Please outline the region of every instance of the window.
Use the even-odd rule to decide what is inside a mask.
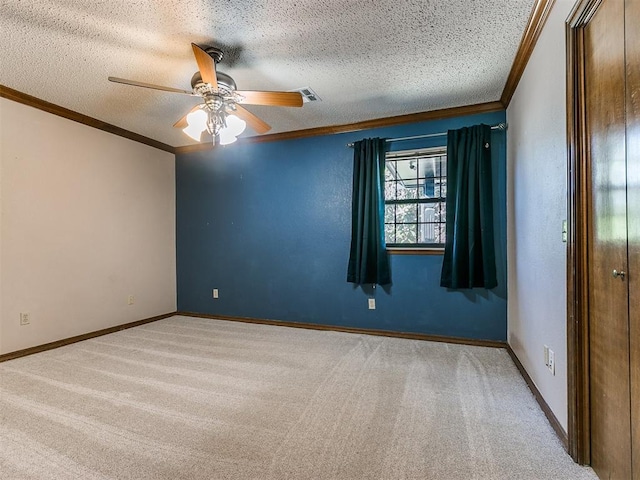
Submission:
[[[415,151],[390,152],[386,154],[385,183],[385,238],[387,246],[391,248],[444,248],[445,238],[446,206],[446,148],[440,148]]]

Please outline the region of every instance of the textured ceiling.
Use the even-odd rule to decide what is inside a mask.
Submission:
[[[0,84],[176,147],[194,143],[171,125],[198,102],[198,98],[110,83],[108,75],[190,90],[190,78],[197,68],[189,43],[220,46],[227,56],[217,68],[232,76],[241,90],[290,90],[310,85],[323,101],[305,104],[303,108],[247,107],[273,126],[272,133],[326,126],[499,100],[535,0],[160,0],[0,0],[0,31],[4,40],[0,53]],[[255,134],[249,128],[243,136]]]

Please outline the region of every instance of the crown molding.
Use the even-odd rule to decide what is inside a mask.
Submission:
[[[388,127],[410,123],[414,123],[468,115],[487,113],[504,110],[502,103],[498,101],[484,103],[436,110],[390,117],[369,120],[347,124],[313,128],[265,135],[241,138],[237,140],[243,144],[268,142],[294,139],[359,131],[369,129]],[[211,150],[215,147],[210,143],[202,143],[175,148],[175,154],[181,154]]]
[[[238,141],[242,143],[257,143],[296,139],[317,136],[351,132],[447,118],[503,110],[507,108],[520,80],[537,41],[555,1],[556,0],[536,0],[503,91],[499,101],[429,111],[338,125],[305,129],[243,138]],[[215,147],[210,143],[204,143],[175,147],[121,128],[1,85],[0,86],[0,97],[8,99],[126,138],[175,154],[180,154],[211,150]]]
[[[554,4],[555,0],[536,0],[530,15],[528,23],[522,38],[503,91],[500,100],[506,110],[513,96],[521,78],[550,12]]]
[[[167,152],[175,154],[175,148],[169,145],[130,131],[71,110],[10,88],[0,84],[0,97],[17,102],[61,117],[119,136],[153,147]]]

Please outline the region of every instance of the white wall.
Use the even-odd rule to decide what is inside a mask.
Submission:
[[[566,243],[562,243],[562,223],[566,218],[567,189],[566,104],[565,21],[574,4],[574,0],[556,0],[546,24],[507,111],[509,128],[507,137],[508,179],[508,341],[562,426],[567,431],[566,273]],[[552,376],[543,363],[544,345],[548,345],[555,353],[556,375]]]
[[[5,353],[169,312],[176,311],[175,236],[175,158],[172,154],[7,100],[0,100],[0,353]],[[19,312],[30,312],[32,324],[20,327]],[[135,295],[135,305],[127,305],[127,295]]]

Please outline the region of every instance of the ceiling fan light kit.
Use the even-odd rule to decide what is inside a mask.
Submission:
[[[226,126],[220,131],[218,136],[220,145],[226,145],[232,143],[236,141],[238,136],[245,130],[246,126],[246,122],[235,115],[229,114],[226,118]]]
[[[248,123],[258,134],[266,133],[272,127],[239,104],[298,107],[303,106],[303,95],[299,92],[249,91],[238,91],[235,82],[232,77],[216,70],[216,64],[222,59],[223,53],[220,49],[213,47],[201,47],[192,43],[192,49],[199,69],[193,76],[191,82],[192,91],[156,85],[109,76],[109,81],[135,86],[200,97],[203,101],[180,119],[174,125],[196,141],[201,141],[202,134],[206,131],[212,138],[214,144],[226,145],[235,142]]]
[[[186,117],[186,121],[188,125],[183,130],[183,132],[196,141],[201,141],[201,136],[204,131],[207,127],[208,120],[208,116],[203,109],[196,109],[188,114]]]

